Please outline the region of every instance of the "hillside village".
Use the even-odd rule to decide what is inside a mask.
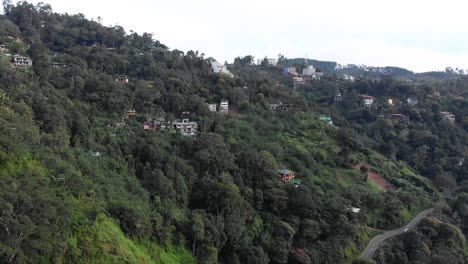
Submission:
[[[454,69],[439,78],[437,74],[419,75],[396,68],[339,67],[334,63],[299,58],[295,59],[244,56],[223,64],[198,52],[170,49],[148,33],[139,34],[117,26],[106,27],[81,15],[56,14],[49,5],[20,2],[16,5],[5,3],[5,14],[0,16],[0,132],[0,205],[0,263],[72,263],[82,261],[93,263],[220,263],[331,264],[356,262],[370,240],[384,230],[400,229],[427,208],[434,208],[433,216],[404,235],[401,243],[414,240],[425,248],[424,252],[403,251],[396,240],[380,248],[371,263],[386,263],[398,255],[407,260],[418,253],[428,259],[434,256],[460,263],[466,258],[464,233],[468,233],[467,211],[468,139],[468,78]]]

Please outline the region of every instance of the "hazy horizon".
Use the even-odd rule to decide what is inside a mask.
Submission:
[[[288,58],[301,58],[306,56],[311,59],[334,61],[340,64],[363,64],[371,66],[391,66],[402,67],[415,72],[443,70],[448,66],[468,70],[468,30],[465,25],[463,11],[466,4],[460,1],[448,0],[442,5],[438,2],[405,2],[401,0],[378,4],[371,0],[345,1],[296,1],[294,5],[286,3],[261,0],[257,1],[240,0],[236,1],[220,0],[182,1],[164,2],[144,0],[124,1],[99,1],[83,0],[79,2],[64,0],[49,0],[43,2],[51,4],[54,12],[71,14],[82,13],[89,19],[101,17],[104,25],[121,25],[128,33],[132,30],[139,33],[147,32],[153,33],[155,38],[171,48],[185,51],[196,50],[220,61],[232,62],[235,57],[249,55],[259,58],[267,57],[277,57],[280,52]],[[28,1],[34,4],[42,1]]]

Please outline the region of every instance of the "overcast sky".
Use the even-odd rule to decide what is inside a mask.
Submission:
[[[185,51],[196,50],[223,62],[231,62],[237,56],[252,55],[258,58],[266,56],[275,58],[280,53],[289,58],[302,57],[306,56],[311,59],[329,60],[344,64],[350,63],[378,66],[401,66],[417,72],[432,70],[444,70],[447,65],[456,68],[468,69],[468,22],[463,18],[468,17],[468,1],[458,0],[435,1],[429,0],[396,0],[390,1],[368,0],[296,0],[292,1],[266,0],[110,0],[46,0],[41,2],[50,3],[55,12],[72,14],[83,13],[87,18],[96,20],[99,15],[103,19],[103,25],[119,25],[125,28],[127,34],[131,30],[141,33],[146,32],[153,33],[155,38],[171,48]],[[42,1],[28,1],[35,4]]]

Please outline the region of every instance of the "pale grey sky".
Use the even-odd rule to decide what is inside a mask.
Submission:
[[[264,0],[108,0],[46,0],[44,1],[28,1],[32,3],[44,2],[51,4],[54,11],[61,13],[82,13],[89,19],[101,17],[104,25],[120,25],[128,32],[132,30],[139,33],[148,32],[153,33],[155,38],[170,47],[185,51],[196,50],[218,60],[231,62],[237,56],[252,55],[257,58],[266,56],[275,57],[280,53],[290,58],[307,56],[312,59],[329,60],[344,64],[350,63],[377,66],[401,66],[417,72],[432,70],[444,70],[447,65],[456,68],[468,69],[468,29],[466,21],[468,2],[463,0],[447,0],[443,1],[423,0],[395,0],[391,1],[367,0],[304,0],[286,1]]]

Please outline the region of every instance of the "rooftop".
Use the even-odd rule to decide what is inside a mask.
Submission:
[[[278,170],[278,173],[283,174],[289,174],[293,172],[293,171],[286,169],[282,169]]]

